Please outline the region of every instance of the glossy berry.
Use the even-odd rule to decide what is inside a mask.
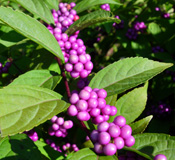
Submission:
[[[108,156],[111,156],[115,154],[117,150],[116,146],[112,143],[109,143],[103,147],[103,153]]]
[[[167,160],[166,156],[162,154],[159,154],[155,156],[154,159],[155,160]]]

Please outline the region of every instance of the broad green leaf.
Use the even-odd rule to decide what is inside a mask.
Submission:
[[[45,26],[38,21],[31,17],[19,11],[15,11],[11,8],[0,7],[0,20],[4,22],[4,23],[12,28],[16,31],[28,38],[32,40],[40,45],[58,57],[63,61],[64,61],[64,57],[58,43],[54,37]]]
[[[109,96],[121,93],[136,86],[145,82],[161,72],[167,68],[171,67],[174,64],[168,63],[163,63],[150,60],[146,58],[138,57],[133,58],[132,56],[132,58],[128,58],[120,60],[114,63],[109,65],[103,69],[98,72],[92,79],[90,82],[89,86],[93,88],[103,88],[107,91],[108,95]]]
[[[132,134],[134,135],[135,134],[142,133],[146,128],[153,117],[151,114],[150,116],[148,116],[140,120],[130,124],[130,125],[132,129]]]
[[[99,10],[92,12],[85,15],[81,17],[80,18],[80,19],[74,22],[69,28],[66,32],[66,33],[70,35],[77,31],[77,30],[81,30],[85,28],[90,26],[91,25],[102,22],[115,21],[113,22],[119,23],[120,21],[120,20],[116,18],[111,16],[110,13],[110,12],[102,10]]]
[[[41,154],[39,150],[37,148],[32,141],[33,140],[30,140],[26,134],[17,134],[17,135],[9,137],[6,137],[0,141],[0,159],[17,160],[23,159],[26,160],[41,160]]]
[[[128,124],[132,122],[142,113],[145,108],[146,103],[147,99],[147,84],[146,86],[138,88],[135,89],[124,95],[117,100],[116,104],[117,112],[116,116],[110,116],[110,121],[111,123],[114,119],[117,116],[120,115],[124,116],[126,119],[126,123]]]
[[[17,78],[11,83],[10,84],[9,86],[16,85],[25,85],[36,86],[46,88],[53,90],[61,79],[62,77],[54,72],[52,72],[48,70],[31,70],[33,71],[29,71],[24,74],[21,75]]]
[[[103,0],[83,0],[77,4],[74,8],[77,12],[78,13],[79,13],[86,10],[91,7],[97,5],[108,3],[108,4],[112,4],[121,5],[120,3],[113,0],[107,0],[109,1]]]
[[[135,139],[135,144],[131,147],[134,149],[136,149],[148,155],[152,158],[156,155],[159,154],[164,154],[167,158],[167,160],[174,160],[175,154],[175,138],[174,136],[170,136],[165,134],[147,133],[142,133],[144,134],[140,134],[134,135]]]
[[[50,10],[47,6],[45,2],[42,0],[24,0],[26,1],[22,0],[15,0],[15,1],[26,9],[30,12],[39,17],[47,23],[50,24],[50,23],[54,24],[54,21],[53,16]]]
[[[29,130],[38,125],[45,122],[46,120],[50,119],[55,115],[59,113],[64,111],[69,105],[65,101],[61,100],[62,96],[59,94],[51,90],[45,88],[29,86],[25,85],[16,85],[14,86],[9,86],[2,89],[0,89],[0,124],[1,136],[3,137],[8,135],[12,135],[18,133],[20,133],[26,130]]]
[[[59,1],[57,0],[45,0],[45,4],[46,2],[47,4],[51,10],[52,9],[58,10]]]
[[[73,155],[69,160],[97,160],[97,156],[93,151],[88,148],[83,148],[85,149],[82,149],[75,153]]]
[[[105,101],[106,99],[106,104],[109,104],[111,106],[115,106],[117,100],[117,96],[119,95],[115,94],[117,95],[114,95],[106,97]]]
[[[34,142],[38,149],[41,153],[42,154],[46,157],[51,160],[58,160],[65,159],[65,158],[64,154],[57,151],[52,148],[47,144],[43,142],[39,141],[35,141],[37,142]]]

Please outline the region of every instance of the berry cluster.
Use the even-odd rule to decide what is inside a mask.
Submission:
[[[49,127],[48,132],[50,136],[63,137],[63,138],[67,136],[68,132],[67,134],[67,130],[73,127],[73,122],[70,120],[64,121],[64,118],[55,116],[53,118],[52,116],[51,123],[52,121],[52,125],[53,126]]]
[[[23,133],[27,134],[30,139],[35,142],[36,141],[38,140],[38,136],[37,132],[33,129],[29,131],[26,131]]]
[[[147,114],[149,115],[153,115],[158,118],[162,118],[167,117],[172,113],[172,109],[169,105],[165,103],[159,102],[159,104],[157,105],[152,105],[150,109]]]
[[[113,27],[115,27],[117,29],[123,29],[124,27],[124,20],[120,20],[122,21],[118,24],[117,23],[113,23]],[[116,14],[115,18],[119,19],[121,18],[117,15]]]
[[[126,37],[130,40],[136,40],[138,36],[138,32],[133,28],[129,28],[126,34]]]
[[[65,64],[65,70],[68,72],[70,72],[70,75],[74,78],[76,78],[80,76],[82,78],[86,78],[91,72],[93,68],[93,63],[91,62],[91,58],[89,54],[86,54],[84,49],[81,48],[76,48],[79,50],[75,50],[75,49],[70,51],[68,55],[69,55],[68,63]],[[83,46],[83,41],[80,39],[77,40],[77,41],[82,43]],[[77,45],[81,46],[77,43],[76,42],[77,47],[79,46]]]
[[[108,4],[103,4],[99,7],[101,7],[101,9],[108,11],[110,11],[110,5]]]
[[[135,152],[128,151],[123,155],[121,155],[117,158],[120,160],[147,160],[147,159],[135,153]]]
[[[138,36],[138,35],[140,32],[143,33],[143,31],[147,28],[144,22],[138,22],[138,21],[134,23],[132,28],[129,28],[126,34],[126,37],[128,37],[128,39],[132,40],[136,40]]]
[[[117,110],[115,106],[111,106],[106,104],[106,100],[105,99],[107,95],[107,92],[103,89],[96,89],[98,88],[92,89],[91,87],[87,86],[86,86],[78,93],[79,92],[75,92],[71,95],[70,100],[71,105],[69,106],[68,111],[68,115],[72,116],[76,116],[80,121],[88,121],[92,116],[92,121],[94,124],[98,124],[102,122],[107,121],[109,118],[109,116],[114,116],[117,112]]]
[[[55,150],[61,153],[62,153],[66,154],[64,155],[67,156],[67,153],[73,152],[71,151],[77,152],[79,149],[76,144],[73,144],[67,143],[63,145],[61,146],[63,147],[61,147],[54,142],[54,141],[50,139],[46,139],[46,143],[49,145]]]
[[[65,3],[59,3],[59,10],[57,11],[53,10],[52,13],[56,27],[53,27],[49,25],[47,25],[47,27],[52,34],[54,34],[54,30],[60,30],[59,33],[64,33],[72,23],[78,19],[79,19],[79,17],[76,13],[76,12],[73,8],[76,4],[73,2],[69,4]]]
[[[155,160],[167,160],[166,156],[162,154],[159,154],[155,156],[154,159]]]
[[[85,78],[90,74],[92,69],[93,69],[93,63],[91,62],[91,58],[89,54],[86,54],[86,48],[83,41],[82,40],[77,38],[78,36],[79,31],[75,32],[74,35],[69,36],[65,33],[64,33],[73,22],[79,19],[79,17],[76,13],[76,11],[72,8],[76,5],[73,2],[69,4],[65,3],[60,3],[59,5],[59,9],[57,12],[53,9],[53,15],[55,22],[56,26],[55,28],[49,25],[47,27],[49,30],[54,36],[58,42],[62,51],[66,63],[65,66],[65,70],[70,73],[70,74],[73,78],[82,77],[80,78]]]
[[[8,73],[9,67],[11,66],[11,62],[5,62],[7,63],[3,66],[2,62],[1,64],[0,62],[0,75],[3,73]]]
[[[115,154],[117,150],[121,149],[125,146],[129,147],[133,146],[135,142],[135,138],[131,135],[132,131],[131,127],[130,126],[126,124],[126,119],[122,116],[117,116],[112,123],[104,122],[103,122],[99,124],[98,123],[97,130],[93,130],[90,136],[91,139],[94,144],[94,149],[97,154],[113,155]]]
[[[153,53],[164,52],[164,49],[159,46],[154,46],[153,48],[152,46],[152,51]]]
[[[142,32],[147,28],[144,22],[138,22],[138,21],[134,23],[133,27],[136,31],[141,32]]]

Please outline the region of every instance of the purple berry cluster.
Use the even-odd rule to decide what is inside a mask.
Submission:
[[[37,141],[39,137],[38,136],[37,132],[33,129],[29,131],[26,131],[23,133],[27,134],[30,139],[35,142],[36,141]]]
[[[149,115],[153,115],[158,118],[162,118],[170,116],[172,112],[172,107],[171,109],[170,105],[167,104],[162,102],[158,102],[160,103],[157,105],[152,105],[150,109],[147,113]]]
[[[73,144],[67,143],[63,145],[61,146],[63,147],[61,147],[54,142],[54,141],[50,139],[46,139],[46,143],[49,145],[55,150],[61,153],[62,153],[66,154],[64,155],[67,156],[67,153],[73,152],[71,151],[77,152],[79,149],[76,144]]]
[[[147,28],[144,22],[137,22],[139,21],[135,22],[133,25],[133,28],[138,32],[142,32]]]
[[[90,74],[92,69],[93,69],[93,63],[91,62],[91,58],[89,54],[86,54],[86,48],[84,44],[83,40],[77,38],[79,33],[79,31],[75,32],[74,34],[69,37],[68,36],[65,32],[69,27],[75,21],[79,19],[79,17],[76,12],[73,8],[75,5],[74,1],[69,4],[65,3],[60,3],[59,6],[59,10],[57,11],[53,10],[53,16],[55,21],[56,27],[53,27],[49,25],[47,27],[49,30],[54,36],[58,42],[62,51],[66,63],[65,66],[65,70],[70,73],[70,74],[73,78],[82,77],[80,78],[85,78]]]
[[[132,28],[129,28],[126,34],[126,37],[128,37],[128,39],[132,40],[136,40],[139,34],[139,33],[143,33],[147,27],[146,26],[144,22],[138,22],[138,21],[134,23]]]
[[[120,20],[122,21],[118,24],[117,23],[113,23],[113,27],[115,27],[117,29],[123,29],[124,27],[124,20]],[[117,15],[116,14],[115,18],[119,19],[121,18]]]
[[[167,157],[166,156],[162,154],[159,154],[155,156],[154,159],[155,160],[167,160]]]
[[[126,124],[126,119],[122,116],[117,116],[112,123],[104,122],[98,124],[97,129],[92,131],[90,137],[92,141],[94,144],[94,149],[97,154],[104,154],[110,156],[115,154],[117,150],[119,150],[123,148],[125,146],[129,147],[133,146],[135,142],[135,138],[130,134],[132,134],[132,130],[130,126]]]
[[[136,40],[138,36],[138,32],[133,28],[129,28],[126,34],[126,37],[130,40]]]
[[[75,92],[71,95],[70,100],[69,100],[71,104],[68,109],[68,115],[72,116],[76,116],[80,121],[88,121],[91,117],[94,124],[98,124],[100,123],[108,120],[109,118],[109,116],[114,116],[117,112],[117,110],[115,106],[111,106],[106,104],[106,100],[105,99],[107,95],[107,92],[103,89],[96,89],[98,88],[92,89],[91,87],[87,86],[86,86],[78,93],[79,92]]]
[[[110,5],[108,4],[103,4],[99,7],[101,7],[101,9],[108,11],[110,11]]]
[[[153,48],[152,46],[152,51],[153,53],[164,52],[164,49],[159,46],[154,46]]]
[[[63,137],[63,138],[67,136],[68,133],[67,130],[73,127],[73,122],[70,120],[66,120],[65,122],[64,118],[55,116],[53,118],[52,116],[51,123],[52,121],[52,125],[50,128],[49,126],[48,133],[50,136]]]
[[[78,19],[79,19],[79,18],[76,12],[73,8],[74,8],[76,4],[73,2],[69,3],[71,4],[63,3],[59,3],[59,10],[57,11],[53,10],[52,13],[56,27],[53,27],[49,25],[47,25],[47,27],[52,34],[54,34],[54,30],[57,30],[57,34],[58,32],[60,33],[64,33],[72,23]]]
[[[125,155],[121,155],[117,158],[120,160],[147,160],[147,159],[133,152],[129,151],[128,152],[127,151]]]
[[[7,63],[3,66],[2,62],[1,64],[0,62],[0,75],[3,73],[8,73],[8,71],[11,65],[11,62],[5,62]]]

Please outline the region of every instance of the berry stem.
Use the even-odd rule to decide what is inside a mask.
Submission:
[[[66,76],[65,71],[64,73],[64,68],[62,64],[60,59],[57,57],[56,58],[56,59],[59,65],[61,70],[61,74],[64,80],[64,82],[66,89],[67,97],[70,98],[71,96],[70,90]]]

